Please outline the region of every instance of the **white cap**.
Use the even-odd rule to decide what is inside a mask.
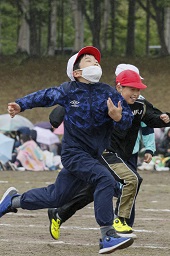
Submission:
[[[75,79],[73,75],[73,67],[75,62],[77,58],[78,53],[74,55],[68,60],[67,67],[67,75],[70,79],[71,81],[75,81]]]
[[[117,77],[122,71],[129,70],[136,72],[140,77],[141,79],[145,79],[144,78],[140,76],[139,71],[139,70],[136,66],[129,64],[120,64],[116,67],[115,74]]]
[[[75,79],[73,75],[73,68],[75,63],[78,58],[79,57],[84,54],[86,54],[93,55],[98,62],[100,63],[101,56],[100,51],[95,47],[91,46],[87,46],[83,48],[82,48],[79,52],[75,54],[68,60],[67,67],[67,75],[70,79],[71,81],[75,81]]]

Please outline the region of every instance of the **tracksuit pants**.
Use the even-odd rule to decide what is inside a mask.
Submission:
[[[115,154],[107,154],[109,153],[103,155],[105,156],[100,160],[102,164],[104,164],[115,178],[116,179],[123,184],[125,180],[125,176],[126,178],[126,182],[128,183],[128,179],[131,179],[131,175],[133,177],[137,177],[138,181],[137,193],[139,190],[140,186],[142,182],[142,178],[140,176],[137,172],[137,155],[132,155],[132,156],[128,161],[124,161],[124,162]],[[73,215],[74,215],[77,210],[81,209],[90,203],[93,202],[93,198],[94,188],[93,186],[89,184],[84,187],[82,187],[82,190],[68,203],[59,208],[58,209],[58,213],[64,223],[66,221]],[[128,225],[133,226],[135,217],[135,204],[134,200],[135,200],[137,195],[136,190],[136,186],[131,184],[128,186],[128,190],[130,187],[134,188],[132,192],[130,191],[129,197],[130,196],[131,198],[129,202],[129,199],[124,203],[128,205],[129,212],[131,212],[130,219],[126,219]],[[120,202],[119,198],[121,198],[121,192],[120,187],[118,182],[117,185],[117,190],[114,196],[118,198],[117,204],[117,208],[119,207]],[[120,179],[117,174],[118,174],[120,171],[121,173],[120,175],[123,179]],[[123,168],[124,172],[121,172],[121,170],[123,166]],[[133,178],[135,182],[136,185],[136,183],[136,178]],[[121,169],[117,173],[115,172],[119,169]],[[126,172],[128,173],[124,176],[123,174],[125,173]],[[112,166],[113,169],[109,168]],[[134,175],[131,173],[134,172]],[[132,205],[132,201],[133,203],[133,208]],[[118,212],[118,209],[115,210]],[[129,203],[130,201],[130,205],[129,207]],[[125,190],[124,195],[126,192]]]
[[[89,184],[94,188],[93,198],[94,196],[94,204],[95,216],[97,223],[101,226],[108,226],[112,225],[114,216],[113,209],[113,197],[117,192],[117,182],[107,168],[99,162],[100,157],[96,158],[91,157],[91,155],[79,149],[74,149],[69,151],[70,157],[63,158],[63,162],[64,168],[60,172],[54,184],[52,184],[47,187],[32,189],[22,194],[21,199],[21,208],[29,210],[34,210],[48,208],[56,208],[61,207],[65,204],[69,203],[82,189]]]

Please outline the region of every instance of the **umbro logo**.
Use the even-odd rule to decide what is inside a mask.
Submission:
[[[79,103],[81,103],[75,100],[71,101],[70,103],[72,107],[79,107]]]

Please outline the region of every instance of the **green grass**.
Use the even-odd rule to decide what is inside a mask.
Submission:
[[[23,59],[15,57],[0,57],[0,97],[1,101],[0,108],[0,114],[7,114],[7,104],[29,93],[42,89],[57,85],[68,80],[66,73],[66,66],[68,57],[56,56],[57,57],[45,58]],[[131,58],[133,59],[122,57],[111,58],[103,58],[101,63],[103,70],[103,75],[101,81],[111,84],[113,84],[114,76],[114,72],[117,65],[121,63],[128,63],[136,65],[139,69],[141,74],[144,78],[144,83],[149,87],[141,93],[156,107],[164,111],[170,112],[170,106],[169,102],[170,94],[170,88],[169,84],[170,78],[170,57],[162,58]],[[54,107],[50,108],[37,108],[32,110],[28,110],[22,113],[22,115],[28,118],[34,123],[41,121],[48,121],[48,115]]]

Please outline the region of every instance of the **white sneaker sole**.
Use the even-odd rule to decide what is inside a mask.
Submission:
[[[123,237],[127,237],[135,239],[137,239],[137,235],[133,233],[129,233],[125,234],[126,233],[120,233],[116,232],[118,236]]]

